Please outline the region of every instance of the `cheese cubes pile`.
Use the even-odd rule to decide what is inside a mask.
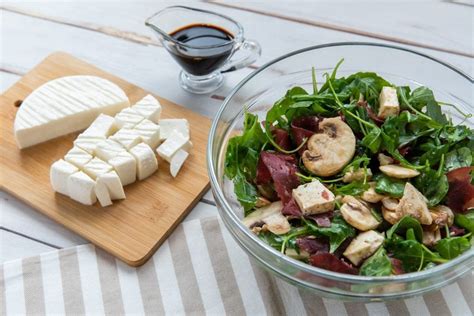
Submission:
[[[186,119],[160,119],[162,109],[160,104],[152,95],[148,95],[132,106],[125,108],[114,117],[101,113],[90,126],[75,139],[73,148],[61,159],[53,163],[50,170],[50,178],[53,189],[83,204],[92,205],[98,200],[102,207],[111,205],[113,200],[126,198],[123,187],[136,181],[145,179],[153,174],[158,168],[158,161],[155,155],[155,150],[159,156],[170,164],[170,173],[175,177],[188,156],[188,151],[193,147],[190,139],[189,124]]]

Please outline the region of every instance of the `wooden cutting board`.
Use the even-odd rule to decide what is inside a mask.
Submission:
[[[191,129],[191,139],[194,146],[187,161],[175,179],[169,174],[169,164],[159,158],[159,171],[145,180],[136,182],[125,187],[126,199],[114,202],[112,206],[102,208],[97,204],[93,206],[85,206],[53,191],[50,185],[49,176],[50,165],[62,157],[71,147],[77,133],[68,135],[22,150],[17,148],[13,135],[13,125],[18,103],[43,83],[59,77],[74,75],[95,75],[112,81],[123,89],[133,104],[149,93],[142,89],[65,53],[53,53],[20,80],[0,97],[1,130],[0,141],[0,189],[8,192],[57,222],[63,225],[132,266],[142,265],[168,236],[173,229],[194,206],[209,187],[206,163],[206,146],[210,123],[209,119],[157,96],[163,107],[162,118],[185,118],[189,121]]]

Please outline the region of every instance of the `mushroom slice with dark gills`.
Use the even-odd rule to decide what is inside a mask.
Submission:
[[[308,149],[303,152],[302,158],[304,166],[312,173],[318,176],[329,176],[334,175],[341,171],[351,160],[355,152],[356,139],[350,127],[342,121],[340,117],[328,118],[321,121],[319,125],[319,132],[310,137],[308,141]]]
[[[368,205],[352,196],[346,195],[342,200],[344,204],[341,206],[340,210],[344,220],[354,227],[361,231],[366,231],[377,228],[380,223],[373,215]]]
[[[243,219],[243,224],[252,229],[256,227],[265,226],[267,230],[275,234],[279,235],[287,233],[291,228],[289,223],[286,217],[280,213],[283,207],[281,202],[279,201],[263,207],[253,212]]]

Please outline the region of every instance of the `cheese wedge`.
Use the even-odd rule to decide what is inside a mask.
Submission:
[[[137,167],[137,163],[135,158],[128,152],[124,151],[119,153],[114,157],[107,162],[114,168],[120,179],[123,186],[130,184],[136,181]]]
[[[190,138],[189,124],[187,120],[185,119],[162,119],[159,121],[160,129],[160,137],[162,141],[167,139],[175,129],[177,131],[179,132],[184,136]]]
[[[50,171],[50,180],[53,190],[60,193],[65,195],[69,195],[67,183],[70,176],[80,170],[77,167],[66,161],[60,159],[52,164]]]
[[[94,121],[82,134],[88,136],[107,137],[111,135],[117,131],[117,126],[116,126],[114,117],[104,114],[100,114]]]
[[[98,143],[95,149],[95,155],[99,158],[105,161],[108,161],[114,157],[121,152],[123,152],[127,150],[121,145],[117,142],[111,139],[107,139]]]
[[[102,206],[107,206],[112,204],[112,200],[123,199],[126,197],[119,177],[115,171],[111,171],[111,172],[101,175],[97,178],[96,183],[95,192],[99,201]]]
[[[180,149],[175,153],[171,159],[170,164],[170,172],[173,177],[176,177],[182,166],[189,155],[190,154],[182,149]]]
[[[93,156],[84,150],[78,147],[73,147],[72,149],[68,151],[64,157],[64,160],[72,164],[78,168],[82,169],[90,160],[92,160]]]
[[[95,192],[95,181],[85,173],[81,171],[75,173],[68,177],[67,184],[68,191],[70,198],[79,202],[86,205],[91,205],[95,203],[97,199]]]
[[[84,166],[83,171],[89,176],[95,180],[98,177],[113,170],[113,167],[105,162],[98,158],[94,158]]]
[[[134,156],[137,162],[137,170],[138,180],[142,180],[148,177],[154,173],[158,168],[158,163],[154,153],[152,149],[146,143],[141,143],[130,149],[130,153]]]
[[[132,109],[136,110],[137,112],[145,118],[155,123],[159,123],[160,118],[162,109],[161,105],[158,100],[151,95],[147,95],[142,99],[132,106]]]
[[[88,135],[80,134],[76,139],[74,142],[74,146],[78,147],[92,155],[94,154],[96,148],[98,143],[106,139],[104,136],[90,135]]]
[[[136,110],[132,108],[125,108],[115,116],[115,123],[118,128],[132,128],[145,118]]]
[[[23,102],[16,115],[14,123],[14,132],[16,141],[19,148],[25,148],[64,135],[84,129],[101,113],[113,115],[129,105],[129,101],[123,90],[110,81],[94,76],[68,76],[47,82],[32,92]]]
[[[184,137],[179,131],[174,130],[169,136],[164,143],[163,143],[157,148],[157,152],[159,156],[168,162],[170,162],[174,154],[181,149],[185,151],[189,151],[192,147],[192,143],[190,142],[189,137]]]
[[[122,146],[128,150],[138,144],[142,142],[142,139],[140,135],[136,130],[127,128],[123,128],[109,138],[117,142],[122,145]]]
[[[133,129],[137,131],[141,138],[143,142],[150,146],[153,150],[154,149],[159,145],[160,141],[160,126],[147,119],[144,119],[144,120],[134,127]]]

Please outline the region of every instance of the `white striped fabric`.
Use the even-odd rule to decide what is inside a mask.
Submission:
[[[460,316],[473,314],[473,303],[472,274],[463,279],[440,290],[422,296],[404,300],[372,303],[347,303],[331,299],[326,299],[277,279],[259,268],[240,248],[233,240],[216,217],[187,221],[178,227],[145,266],[137,268],[130,267],[91,245],[86,245],[55,251],[35,257],[7,262],[0,266],[0,315],[82,314],[95,315],[163,315],[203,314],[212,315],[347,315],[451,315]]]

